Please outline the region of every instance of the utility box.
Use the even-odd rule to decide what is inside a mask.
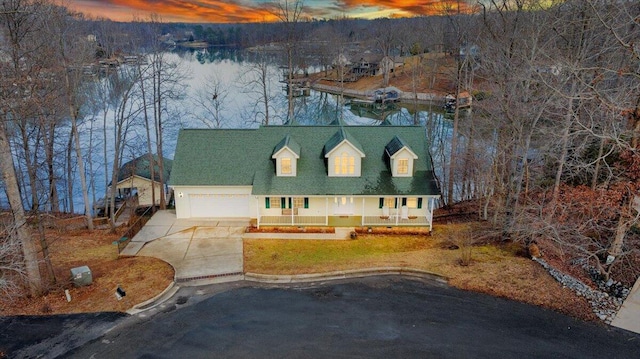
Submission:
[[[82,286],[87,286],[92,284],[92,276],[91,271],[88,266],[83,266],[79,267],[71,268],[71,278],[75,286],[79,287]]]

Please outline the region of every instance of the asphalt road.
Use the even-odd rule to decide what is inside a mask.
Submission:
[[[343,282],[284,288],[268,288],[261,286],[240,287],[210,296],[180,296],[162,312],[142,320],[118,326],[104,335],[63,356],[72,358],[520,358],[636,358],[640,356],[640,335],[601,325],[583,322],[546,310],[523,304],[419,281],[392,277],[376,277]]]
[[[105,331],[114,326],[119,321],[126,320],[127,315],[122,313],[108,312],[99,313],[44,316],[24,316],[0,317],[0,359],[3,355],[9,358],[32,357],[54,357],[62,355],[77,346],[104,335]],[[26,348],[30,349],[28,354],[21,351]]]

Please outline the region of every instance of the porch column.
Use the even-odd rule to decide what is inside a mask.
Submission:
[[[429,231],[432,231],[433,221],[433,215],[435,204],[435,198],[433,197],[431,197],[428,202],[430,205],[428,206],[430,210],[429,211]]]
[[[288,199],[288,203],[290,203],[290,209],[289,207],[291,214],[291,225],[293,226],[295,224],[294,221],[294,212],[293,197],[289,197]]]
[[[257,220],[257,228],[261,227],[260,226],[260,197],[256,196],[256,200]]]
[[[400,211],[402,204],[401,198],[400,197],[396,197],[395,202],[396,206],[395,211],[395,221],[396,227],[398,224],[400,215]]]
[[[362,198],[362,203],[361,220],[361,226],[365,227],[364,226],[365,222],[365,197]]]
[[[328,226],[328,208],[329,206],[328,201],[328,197],[325,197],[325,225]]]

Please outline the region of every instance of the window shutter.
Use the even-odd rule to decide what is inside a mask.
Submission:
[[[304,208],[307,209],[309,208],[309,199],[310,198],[306,197],[304,199]]]
[[[288,199],[288,208],[292,208],[292,199],[290,196]]]
[[[285,197],[281,197],[281,208],[284,209],[286,208],[286,199]]]
[[[402,206],[406,206],[407,202],[407,198],[402,198]]]
[[[398,208],[398,198],[395,198],[394,204],[394,208]]]
[[[379,208],[383,208],[384,204],[384,198],[379,198]]]
[[[270,207],[270,199],[271,198],[267,197],[265,199],[265,208],[269,209]]]
[[[423,198],[419,197],[417,200],[417,208],[420,209],[422,208],[422,204]]]

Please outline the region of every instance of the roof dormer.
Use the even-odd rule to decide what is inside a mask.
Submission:
[[[362,147],[357,140],[350,135],[343,127],[325,143],[323,150],[324,156],[327,160],[328,177],[357,177],[361,176],[361,164],[362,160],[365,156]]]
[[[278,143],[273,150],[271,158],[276,160],[276,175],[285,177],[290,176],[292,177],[297,175],[297,161],[300,157],[300,145],[287,134],[285,138]]]
[[[385,147],[385,152],[389,159],[389,164],[393,177],[413,177],[414,160],[418,160],[418,157],[412,149],[401,139],[397,136],[394,137]]]

